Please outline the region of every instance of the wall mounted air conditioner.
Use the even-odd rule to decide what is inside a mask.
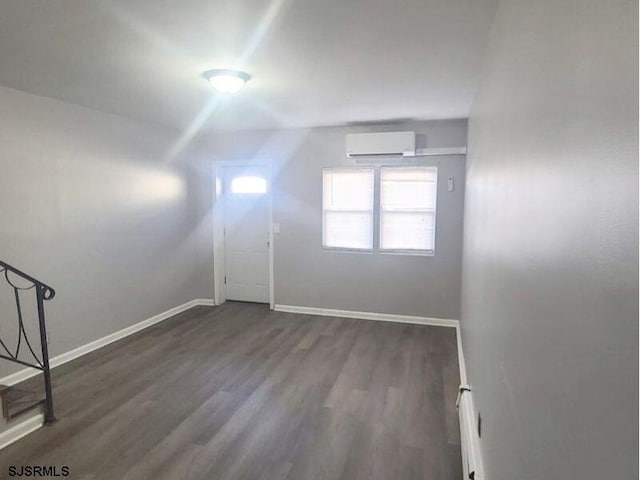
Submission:
[[[357,134],[346,134],[346,155],[351,158],[370,156],[394,156],[413,157],[416,153],[416,137],[415,132],[409,131],[402,132],[367,133]]]

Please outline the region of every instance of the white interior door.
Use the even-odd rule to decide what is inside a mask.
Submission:
[[[270,193],[266,167],[226,167],[224,173],[223,195],[224,199],[225,268],[226,272],[225,278],[226,296],[227,300],[235,300],[264,303],[269,303],[270,294],[269,287],[269,235],[270,213],[269,209]]]

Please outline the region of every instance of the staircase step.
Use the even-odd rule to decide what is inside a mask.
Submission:
[[[2,406],[3,415],[6,420],[12,419],[32,409],[37,408],[44,403],[44,396],[28,390],[0,385],[0,398]]]

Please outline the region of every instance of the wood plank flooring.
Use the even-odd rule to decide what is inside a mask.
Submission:
[[[279,480],[462,479],[459,432],[455,403],[458,379],[455,329],[449,328],[271,312],[265,305],[229,302],[219,307],[198,307],[53,370],[54,398],[58,420],[0,451],[0,478],[8,478],[9,467],[26,465],[69,466],[71,480],[215,479]]]

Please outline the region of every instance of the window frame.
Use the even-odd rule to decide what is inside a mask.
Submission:
[[[321,246],[323,250],[348,253],[373,254],[376,248],[376,239],[375,235],[376,221],[376,197],[377,169],[372,166],[338,166],[334,167],[323,167],[321,182],[322,183],[321,192],[322,229],[321,236]],[[325,201],[324,176],[326,171],[355,171],[362,170],[371,171],[373,175],[372,190],[372,204],[370,210],[333,210],[325,208]],[[371,212],[371,226],[369,234],[371,241],[371,248],[343,247],[329,246],[325,245],[326,219],[326,211],[349,213],[356,213]]]
[[[379,165],[323,167],[321,182],[321,213],[322,217],[321,248],[327,251],[342,253],[372,254],[414,256],[430,257],[435,256],[437,237],[437,207],[439,194],[438,189],[439,185],[438,180],[439,169],[437,165],[414,164],[410,165]],[[417,168],[433,169],[435,173],[434,186],[433,227],[433,248],[428,250],[424,249],[382,249],[382,218],[383,214],[382,197],[382,169],[415,169]],[[373,203],[371,229],[371,248],[338,247],[324,246],[325,238],[326,222],[324,196],[324,173],[328,170],[373,170]],[[358,210],[351,211],[341,210],[339,211],[357,213],[362,211]]]
[[[382,165],[377,168],[378,174],[378,200],[377,204],[378,222],[378,250],[381,254],[392,255],[434,256],[436,248],[438,185],[438,169],[437,165]],[[434,170],[434,201],[432,209],[426,209],[405,210],[408,212],[433,212],[433,232],[432,249],[412,249],[382,248],[382,236],[383,232],[382,225],[382,220],[384,211],[382,201],[382,169],[400,170],[403,169],[410,170],[419,168]]]

